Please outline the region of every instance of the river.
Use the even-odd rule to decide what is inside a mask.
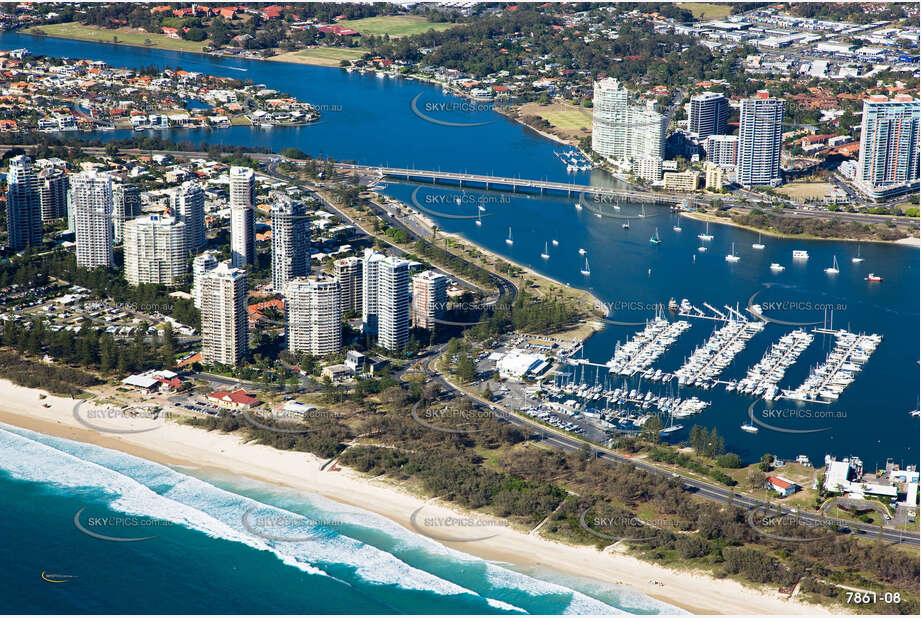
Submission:
[[[684,297],[697,306],[738,307],[742,314],[753,296],[777,322],[819,323],[834,308],[834,327],[882,335],[883,341],[852,385],[830,406],[777,400],[769,411],[761,401],[751,412],[765,424],[756,435],[740,431],[753,399],[716,388],[709,391],[682,390],[713,403],[700,416],[683,420],[685,427],[671,438],[681,440],[691,425],[716,426],[729,448],[751,462],[767,451],[788,459],[804,453],[819,467],[825,454],[862,456],[868,469],[883,466],[888,457],[900,464],[917,464],[918,419],[908,413],[918,407],[919,274],[918,249],[893,244],[862,243],[862,263],[851,262],[859,246],[851,242],[763,238],[764,250],[753,249],[758,234],[727,226],[710,225],[714,237],[705,253],[698,250],[703,223],[682,218],[679,232],[672,230],[678,220],[665,208],[647,207],[646,217],[630,219],[630,230],[622,229],[623,216],[639,215],[639,205],[623,204],[600,219],[588,208],[576,210],[573,199],[488,193],[482,227],[470,219],[438,217],[438,225],[560,281],[591,291],[610,306],[612,320],[637,323],[653,316],[653,305]],[[104,60],[114,66],[180,66],[186,70],[247,79],[291,94],[325,109],[321,123],[299,128],[200,130],[168,131],[172,139],[268,147],[276,151],[291,146],[315,155],[370,164],[464,171],[569,182],[612,185],[618,182],[601,171],[569,173],[554,153],[568,149],[492,111],[475,108],[429,84],[327,68],[72,41],[8,33],[0,36],[1,47],[59,56]],[[750,341],[720,378],[741,378],[775,340],[796,327],[772,322]],[[691,319],[692,326],[654,366],[673,372],[710,335],[717,322]],[[834,338],[820,334],[779,383],[784,389],[798,386],[830,350]],[[598,364],[608,361],[618,341],[624,342],[641,327],[610,325],[586,343],[585,356]],[[415,201],[439,205],[430,209],[447,214],[476,215],[476,208],[449,189],[427,187],[416,192]],[[386,192],[410,203],[415,186],[389,182]],[[794,262],[790,257],[795,248],[809,251],[808,262]],[[882,275],[882,283],[864,281],[869,271]],[[840,274],[824,273],[837,257]],[[775,261],[787,268],[776,275],[768,267]],[[548,260],[540,258],[545,246],[554,240]],[[740,262],[726,262],[733,245]],[[657,231],[662,241],[658,246],[648,241]],[[590,276],[579,273],[588,257]],[[504,243],[511,226],[515,244]],[[664,392],[667,388],[649,384],[650,389]]]

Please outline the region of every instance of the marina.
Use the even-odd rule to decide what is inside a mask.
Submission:
[[[788,367],[794,364],[799,357],[813,341],[814,335],[802,329],[798,329],[785,335],[767,351],[759,363],[750,368],[745,378],[737,382],[731,381],[727,384],[726,389],[732,391],[760,396],[767,400],[773,400],[779,391],[777,385],[783,377]]]
[[[764,328],[764,322],[751,322],[730,317],[726,325],[719,329],[701,346],[697,348],[683,366],[675,372],[679,385],[695,386],[706,389],[712,388],[716,383],[715,379],[732,361],[735,356],[744,349],[746,343]]]
[[[684,320],[671,322],[660,316],[647,324],[643,331],[638,332],[630,341],[622,345],[616,345],[614,355],[607,363],[610,373],[625,376],[632,376],[640,372],[648,373],[651,365],[674,343],[681,334],[690,328],[690,323]],[[664,374],[659,370],[646,378],[656,380],[662,380],[664,375],[671,379],[670,374]]]
[[[842,392],[852,383],[883,338],[876,334],[867,335],[857,334],[842,330],[836,331],[827,331],[815,328],[815,332],[833,333],[836,339],[835,345],[823,364],[815,368],[803,384],[796,389],[783,391],[783,397],[793,400],[828,404],[838,399]]]

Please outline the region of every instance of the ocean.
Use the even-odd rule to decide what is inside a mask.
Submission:
[[[451,614],[534,613],[538,614],[675,613],[678,609],[625,588],[539,569],[518,572],[512,565],[496,564],[447,548],[375,514],[311,495],[225,474],[169,467],[116,451],[0,424],[0,495],[4,496],[3,546],[11,567],[0,583],[0,608],[6,613],[154,613]]]

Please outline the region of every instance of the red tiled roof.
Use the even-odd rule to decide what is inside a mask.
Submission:
[[[207,396],[209,398],[227,402],[228,401],[240,405],[252,406],[258,403],[258,399],[247,394],[243,389],[233,391],[216,391]]]
[[[771,476],[767,479],[770,484],[774,486],[782,489],[786,489],[795,486],[795,484],[776,477]]]

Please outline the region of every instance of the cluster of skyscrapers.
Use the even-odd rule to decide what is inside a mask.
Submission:
[[[629,92],[615,78],[607,78],[594,83],[592,149],[610,160],[628,165],[638,177],[656,182],[662,177],[662,163],[665,153],[666,118],[656,112],[653,104],[641,105],[633,102]]]

